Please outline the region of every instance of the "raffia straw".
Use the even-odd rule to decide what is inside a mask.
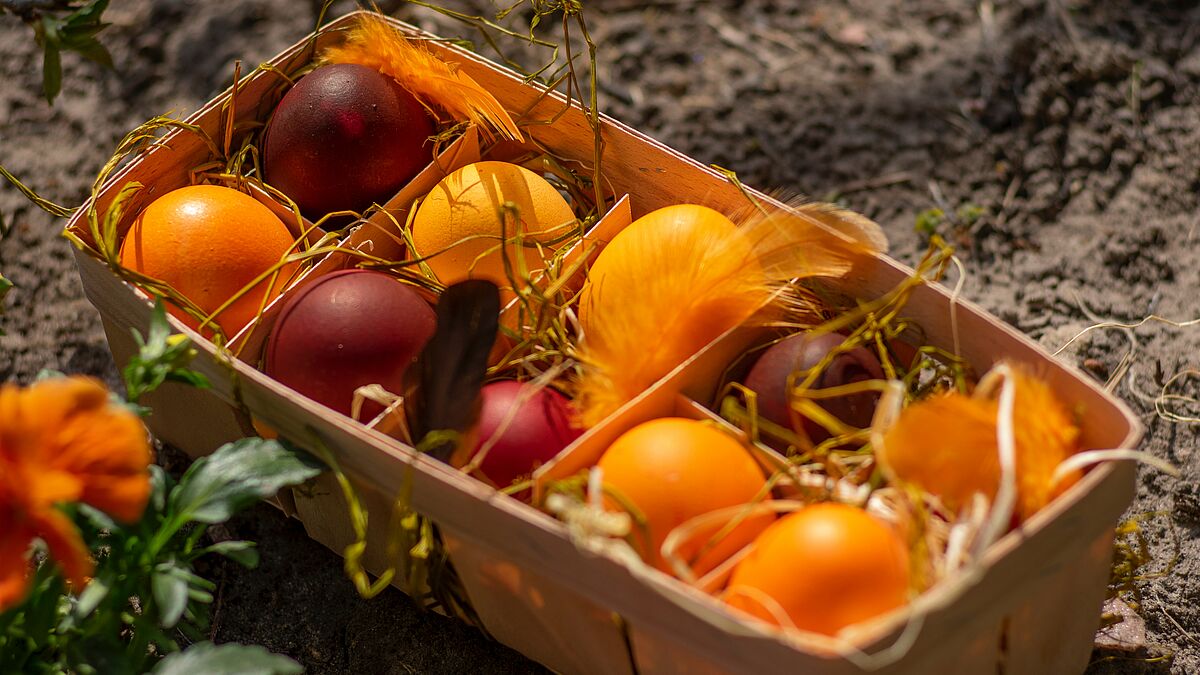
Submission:
[[[1150,323],[1159,323],[1170,327],[1179,329],[1200,326],[1200,318],[1183,321],[1177,321],[1154,314],[1149,315],[1136,322],[1128,323],[1113,321],[1100,321],[1084,304],[1081,299],[1077,297],[1077,302],[1084,313],[1092,320],[1099,322],[1080,331],[1052,353],[1057,357],[1064,352],[1079,339],[1096,330],[1118,329],[1125,333],[1130,343],[1130,349],[1123,355],[1120,363],[1106,384],[1106,389],[1113,390],[1128,371],[1132,364],[1140,345],[1134,332],[1137,329]]]
[[[732,585],[723,592],[722,599],[728,600],[732,596],[741,596],[753,602],[770,614],[781,628],[794,631],[800,631],[781,604],[771,596],[759,589],[751,586],[741,585]],[[762,621],[754,617],[758,621]]]
[[[409,445],[413,443],[406,419],[403,413],[404,397],[389,391],[379,383],[373,383],[357,387],[353,393],[351,409],[351,418],[357,421],[361,421],[362,408],[366,401],[371,401],[383,406],[384,410],[368,421],[363,422],[369,428],[375,428],[388,418],[397,424],[397,430],[389,434],[398,435],[398,439]]]
[[[1181,476],[1180,470],[1169,462],[1143,451],[1128,449],[1101,449],[1078,452],[1060,462],[1051,478],[1051,487],[1055,487],[1074,472],[1097,464],[1109,461],[1134,461],[1149,465],[1173,477],[1177,478]]]
[[[1200,406],[1200,401],[1193,397],[1173,394],[1169,394],[1168,390],[1179,381],[1188,378],[1200,378],[1200,370],[1187,369],[1177,373],[1164,382],[1159,395],[1154,401],[1154,407],[1159,417],[1172,422],[1191,424],[1200,424],[1200,416],[1194,415],[1186,415],[1172,411],[1167,407],[1169,402],[1177,402],[1185,405]]]
[[[965,266],[957,256],[951,255],[950,260],[959,273],[949,299],[949,312],[954,354],[962,354],[960,338],[958,315],[959,302],[964,288],[967,277]]]
[[[683,558],[678,551],[680,547],[690,541],[699,531],[715,525],[722,525],[722,530],[710,536],[711,541],[727,530],[731,531],[751,516],[767,513],[789,513],[808,506],[808,502],[789,500],[770,500],[730,506],[690,518],[671,530],[664,539],[659,552],[678,578],[709,593],[717,589],[712,585],[749,552],[750,544],[741,548],[715,569],[698,578],[692,570],[692,562]]]
[[[980,383],[977,393],[991,391],[999,380],[999,394],[997,420],[997,441],[1000,472],[1000,481],[989,516],[975,542],[973,554],[976,559],[981,558],[988,548],[1006,531],[1011,520],[1016,503],[1017,493],[1016,449],[1014,423],[1015,391],[1015,381],[1012,369],[1008,364],[1002,363],[995,367]]]

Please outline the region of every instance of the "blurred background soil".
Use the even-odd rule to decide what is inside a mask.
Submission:
[[[891,0],[743,2],[595,0],[587,15],[599,52],[604,111],[703,162],[730,168],[752,186],[839,201],[880,221],[892,239],[894,256],[911,264],[926,244],[913,223],[932,207],[952,214],[939,228],[958,245],[968,273],[965,295],[1054,350],[1099,319],[1134,322],[1151,313],[1182,320],[1200,316],[1200,13],[1195,3],[1118,0],[995,1]],[[41,57],[28,28],[8,16],[0,19],[0,163],[48,197],[72,206],[85,200],[95,175],[125,132],[151,116],[170,111],[185,116],[229,84],[235,58],[253,67],[312,30],[316,12],[296,0],[129,0],[114,3],[104,17],[114,24],[100,36],[116,58],[113,72],[66,54],[64,91],[52,108],[39,95]],[[538,672],[539,666],[447,619],[420,614],[396,591],[369,602],[358,600],[335,555],[307,539],[300,525],[261,505],[228,526],[234,536],[259,540],[264,560],[256,572],[218,564],[209,573],[219,584],[214,639],[255,642],[295,657],[315,673]],[[1154,558],[1139,586],[1148,646],[1139,653],[1097,652],[1090,672],[1200,672],[1200,468],[1196,462],[1200,425],[1166,421],[1153,408],[1166,377],[1200,365],[1200,331],[1149,325],[1135,332],[1093,331],[1060,356],[1106,381],[1135,343],[1136,359],[1115,390],[1139,412],[1149,432],[1142,448],[1181,467],[1179,481],[1143,467],[1130,516],[1140,515]],[[12,229],[0,243],[0,271],[17,285],[0,325],[0,373],[6,381],[28,381],[45,366],[99,376],[115,387],[119,381],[95,311],[84,298],[61,227],[7,186],[0,186],[0,215]],[[396,14],[443,35],[477,38],[459,24],[391,2]],[[1137,658],[1174,655],[1155,664]],[[1172,391],[1186,394],[1193,377]]]

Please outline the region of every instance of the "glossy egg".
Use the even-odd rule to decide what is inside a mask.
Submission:
[[[630,502],[645,519],[647,537],[639,536],[640,552],[647,561],[665,571],[671,570],[660,554],[661,546],[670,532],[690,519],[724,508],[750,503],[759,496],[766,482],[763,472],[749,450],[731,435],[705,422],[681,418],[663,418],[641,424],[624,433],[608,448],[598,463],[604,483]],[[772,518],[747,520],[726,538],[721,549],[696,562],[694,569],[701,573],[715,565],[722,554],[727,554],[752,540]],[[619,502],[611,501],[612,508],[620,508]]]
[[[834,636],[844,628],[902,606],[907,602],[909,587],[909,555],[905,543],[896,531],[859,508],[837,503],[824,503],[806,507],[775,522],[755,540],[746,556],[734,569],[724,597],[729,604],[770,623],[781,625],[791,624],[798,629]]]
[[[364,211],[372,202],[385,203],[432,160],[434,123],[420,102],[392,79],[371,68],[354,64],[336,64],[318,67],[292,87],[277,106],[265,132],[263,164],[266,181],[292,198],[308,218],[315,220],[331,212],[345,210]]]
[[[433,309],[410,287],[381,272],[361,270],[346,270],[324,276],[303,287],[286,302],[268,339],[264,370],[270,376],[300,393],[343,414],[350,415],[354,391],[361,386],[375,383],[396,394],[402,393],[404,374],[434,332],[436,319]],[[368,403],[359,418],[366,422],[383,410],[380,405]]]
[[[787,388],[788,376],[793,373],[813,368],[832,350],[843,343],[846,336],[834,333],[810,338],[804,334],[796,334],[783,339],[764,351],[744,380],[745,385],[756,392],[759,415],[786,428],[793,428]],[[877,358],[868,349],[857,347],[835,357],[813,385],[814,390],[870,380],[884,379],[884,374]],[[870,426],[878,398],[874,391],[815,401],[825,410],[851,427],[864,428]],[[794,428],[803,430],[814,443],[830,438],[828,431],[818,423],[798,415],[801,424]]]
[[[487,453],[480,465],[480,471],[493,483],[499,487],[505,487],[528,475],[538,466],[550,460],[581,434],[582,430],[573,428],[570,423],[571,414],[568,398],[550,388],[535,389],[531,386],[514,381],[502,381],[486,385],[481,392],[481,407],[477,435],[478,440],[472,457],[487,445]]]
[[[568,202],[545,178],[519,165],[497,161],[481,161],[466,166],[446,176],[422,201],[413,217],[412,228],[413,254],[426,258],[425,262],[443,284],[449,285],[469,278],[490,280],[499,286],[505,303],[513,297],[513,271],[505,269],[506,256],[510,265],[523,266],[531,278],[539,278],[546,265],[540,253],[552,254],[552,241],[570,233],[576,218]],[[527,244],[519,247],[515,239],[519,233]],[[533,246],[533,242],[541,243],[542,251]]]
[[[140,213],[123,240],[120,252],[121,265],[166,283],[206,313],[215,312],[235,295],[242,294],[213,319],[229,339],[257,317],[260,309],[275,299],[297,270],[297,263],[282,264],[275,279],[264,279],[243,293],[243,289],[274,267],[293,249],[293,237],[281,220],[265,205],[249,195],[221,185],[193,185],[174,190],[157,198]],[[174,304],[169,304],[168,311],[194,330],[200,322]]]

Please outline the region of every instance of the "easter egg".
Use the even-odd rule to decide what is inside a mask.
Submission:
[[[787,429],[793,426],[787,387],[789,376],[815,367],[834,349],[843,343],[845,336],[837,333],[810,337],[801,333],[784,338],[764,351],[751,369],[743,384],[757,393],[758,415]],[[872,380],[885,379],[879,360],[866,348],[857,347],[834,357],[812,385],[813,390]],[[879,394],[875,392],[864,392],[832,398],[813,399],[815,403],[848,426],[862,429],[870,426]],[[796,414],[803,430],[814,443],[830,438],[829,432],[819,423]]]
[[[266,181],[293,199],[307,217],[316,220],[328,213],[344,210],[363,211],[373,203],[385,203],[432,160],[434,123],[420,102],[393,79],[372,68],[354,64],[323,65],[302,78],[279,102],[264,134],[263,168]]]
[[[505,270],[504,259],[506,253],[517,275],[520,263],[524,265],[529,276],[536,279],[538,270],[545,270],[545,262],[532,242],[545,243],[569,233],[577,218],[564,197],[544,178],[519,165],[497,161],[484,161],[471,164],[448,175],[421,201],[412,223],[413,254],[423,258],[442,284],[448,285],[470,278],[489,280],[497,284],[505,301],[512,297],[513,284]],[[526,246],[518,246],[514,239],[519,234],[524,239]]]
[[[477,443],[471,457],[487,446],[487,453],[480,465],[480,471],[497,486],[505,487],[514,483],[518,478],[529,475],[536,467],[548,461],[580,435],[582,431],[571,426],[568,398],[550,388],[535,389],[531,386],[514,381],[502,381],[485,385],[481,392],[482,403],[477,430]]]
[[[120,253],[121,265],[169,285],[206,313],[213,312],[283,258],[292,249],[294,241],[286,226],[269,208],[249,195],[230,188],[214,185],[196,185],[177,189],[157,198],[139,214],[122,242]],[[256,317],[259,309],[277,296],[296,269],[296,264],[284,265],[275,280],[263,279],[214,318],[227,337],[231,337]],[[169,304],[168,311],[194,330],[200,323],[178,307]]]
[[[433,334],[436,324],[435,312],[412,288],[381,272],[362,270],[346,270],[324,276],[299,289],[285,304],[268,338],[265,360],[265,373],[309,398],[345,415],[351,415],[354,390],[362,385],[379,384],[393,394],[402,394],[404,374]],[[383,410],[379,404],[367,403],[359,419],[366,422]]]
[[[787,620],[797,628],[833,636],[846,627],[882,614],[907,603],[909,588],[909,558],[906,544],[896,531],[859,508],[837,503],[822,503],[803,508],[776,521],[755,540],[746,556],[734,569],[724,597],[729,604],[769,623],[786,626]]]
[[[692,518],[724,508],[750,503],[763,491],[766,482],[762,471],[748,449],[732,436],[707,423],[683,418],[662,418],[643,423],[622,434],[605,452],[598,463],[604,484],[615,490],[645,518],[647,536],[638,535],[642,558],[665,571],[671,571],[659,553],[663,542],[671,531]],[[745,521],[715,547],[693,562],[697,574],[711,569],[723,558],[750,541],[770,522],[771,518],[756,517]],[[696,538],[691,551],[680,551],[686,558],[706,542]],[[610,508],[620,509],[620,501],[610,500]]]

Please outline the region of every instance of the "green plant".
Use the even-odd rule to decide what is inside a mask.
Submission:
[[[939,233],[940,228],[947,222],[951,223],[955,229],[960,231],[967,230],[974,226],[977,221],[988,213],[987,209],[971,202],[958,207],[954,212],[949,214],[941,208],[930,208],[919,213],[916,217],[914,229],[919,233],[929,237]]]
[[[61,52],[71,51],[106,67],[113,67],[111,55],[95,36],[109,24],[102,23],[102,16],[110,0],[90,0],[80,3],[69,0],[0,0],[0,14],[9,13],[16,15],[33,28],[37,44],[43,48],[43,93],[50,104],[61,90],[62,78]]]
[[[65,673],[185,673],[297,673],[302,669],[294,661],[259,648],[235,644],[218,646],[206,641],[209,624],[208,609],[217,585],[195,573],[195,562],[206,555],[220,555],[252,569],[260,559],[253,541],[223,541],[205,545],[201,543],[209,526],[227,521],[232,515],[287,486],[300,484],[319,474],[321,466],[308,456],[274,441],[249,437],[223,446],[211,455],[195,461],[177,482],[158,466],[149,466],[149,500],[136,522],[123,522],[86,503],[59,504],[58,508],[72,520],[96,566],[84,587],[69,588],[60,563],[48,557],[54,545],[37,544],[30,588],[21,601],[0,614],[0,672]],[[204,377],[186,367],[191,358],[190,344],[179,336],[170,337],[161,303],[156,309],[139,353],[125,370],[126,384],[134,399],[171,380],[207,387]],[[62,378],[60,372],[44,371],[42,378]],[[135,405],[132,409],[144,415],[149,410]]]

